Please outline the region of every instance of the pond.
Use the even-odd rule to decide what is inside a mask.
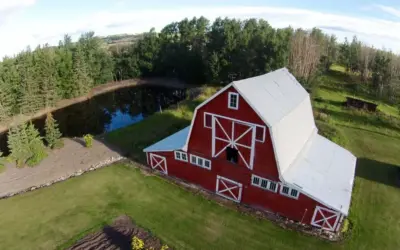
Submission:
[[[183,100],[186,96],[186,90],[151,86],[136,86],[117,90],[96,96],[84,102],[79,103],[57,110],[52,113],[54,118],[59,124],[59,128],[64,137],[80,137],[86,134],[91,134],[96,135],[115,130],[138,122],[144,119],[153,113],[161,111],[171,105]],[[4,133],[0,135],[0,150],[5,153],[8,153],[7,142],[7,135]],[[43,134],[45,120],[46,116],[31,121]]]

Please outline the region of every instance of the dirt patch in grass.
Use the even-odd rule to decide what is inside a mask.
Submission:
[[[101,231],[88,235],[79,241],[74,245],[67,249],[72,250],[106,249],[109,250],[117,249],[124,250],[132,250],[132,241],[133,237],[137,237],[139,239],[143,241],[144,245],[143,249],[152,249],[157,250],[163,248],[163,245],[159,239],[151,235],[151,233],[135,225],[129,216],[125,215],[119,217],[110,225],[104,226]],[[165,248],[165,245],[163,249],[172,249],[170,248]]]

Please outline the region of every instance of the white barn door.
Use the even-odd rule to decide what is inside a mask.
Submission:
[[[225,198],[232,200],[236,202],[240,202],[241,201],[242,193],[242,184],[237,182],[221,176],[217,176],[216,185],[216,194],[217,194]]]
[[[150,154],[150,165],[152,168],[152,169],[160,171],[163,173],[167,175],[168,173],[167,166],[167,162],[165,157],[161,156],[151,153]]]
[[[336,231],[336,228],[338,224],[339,220],[341,216],[340,212],[322,207],[318,206],[316,206],[313,217],[312,218],[311,225],[321,228],[328,231]]]
[[[212,124],[212,156],[217,157],[225,152],[225,151],[229,146],[237,150],[240,159],[244,164],[247,168],[252,169],[253,167],[254,156],[255,140],[255,134],[256,126],[253,124],[243,122],[230,118],[213,115]]]

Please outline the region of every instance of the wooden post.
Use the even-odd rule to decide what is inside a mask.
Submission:
[[[307,209],[305,209],[305,211],[301,220],[301,224],[303,224],[303,221],[305,216],[307,212]]]

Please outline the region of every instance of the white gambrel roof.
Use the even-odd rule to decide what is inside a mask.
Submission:
[[[315,133],[314,133],[303,149],[300,156],[284,174],[284,177],[287,182],[292,183],[297,186],[301,186],[303,192],[317,198],[322,199],[321,202],[327,204],[331,207],[347,215],[349,209],[355,172],[356,158],[348,151],[327,139]]]
[[[307,92],[289,72],[285,67],[267,74],[238,81],[234,81],[196,108],[195,115],[198,109],[206,104],[232,85],[266,124],[269,128],[280,177],[281,181],[300,190],[304,194],[331,208],[341,212],[343,214],[348,216],[354,179],[356,161],[356,157],[348,151],[325,138],[317,134],[317,130],[314,120],[310,98]],[[191,131],[189,127],[145,149],[144,152],[157,151],[186,150]]]
[[[300,190],[305,194],[325,205],[347,215],[350,206],[356,163],[356,157],[348,151],[325,138],[317,134],[317,130],[314,120],[310,98],[307,92],[285,67],[267,74],[251,78],[233,82],[233,86],[264,121],[269,126],[281,181]]]

